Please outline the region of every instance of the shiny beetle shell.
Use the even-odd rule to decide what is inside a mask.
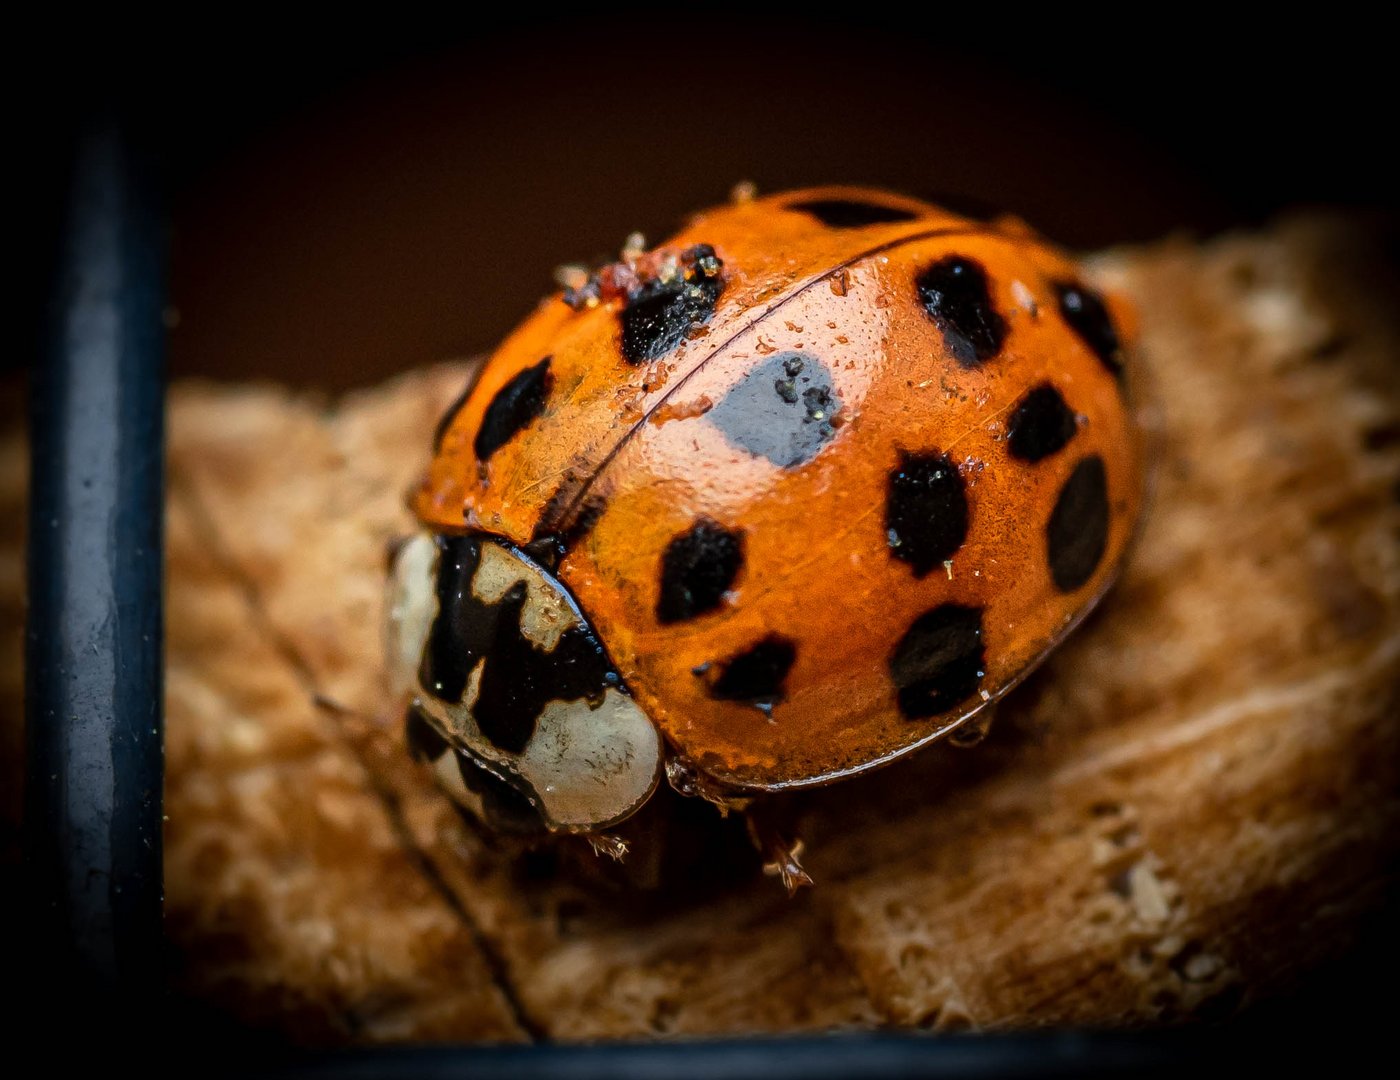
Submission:
[[[425,532],[411,549],[420,569],[398,574],[398,652],[406,686],[442,744],[503,783],[551,828],[583,831],[623,818],[647,797],[667,753],[724,789],[742,794],[816,785],[882,764],[958,729],[1023,678],[1100,599],[1116,574],[1140,511],[1143,451],[1126,395],[1129,312],[1087,286],[1077,265],[1017,222],[977,223],[922,202],[859,188],[825,188],[746,201],[702,213],[657,250],[637,253],[548,299],[500,347],[438,428],[433,462],[412,504]],[[463,546],[509,556],[494,595],[518,600],[504,630],[470,643],[449,625],[471,581],[442,582]],[[541,663],[518,642],[531,595],[576,619],[597,672],[547,687],[568,665]],[[471,724],[472,680],[532,679],[507,745],[495,745]],[[616,796],[561,816],[546,809],[548,785],[616,787]],[[555,773],[521,766],[541,728],[566,721],[552,742]],[[433,656],[462,688],[457,704],[445,704],[425,679]],[[612,734],[583,738],[596,722]]]

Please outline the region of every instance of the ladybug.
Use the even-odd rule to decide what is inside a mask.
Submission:
[[[409,747],[459,803],[496,830],[587,834],[600,843],[666,779],[679,790],[738,808],[765,794],[829,783],[888,763],[945,736],[981,731],[991,706],[1036,667],[1104,595],[1121,565],[1142,504],[1142,443],[1126,390],[1126,308],[1086,286],[1076,264],[1017,221],[975,222],[927,203],[874,190],[838,186],[746,199],[698,215],[671,240],[650,252],[630,243],[620,262],[571,278],[507,338],[436,427],[431,466],[410,502],[421,527],[392,560],[389,624],[393,683],[409,704]],[[792,847],[770,848],[789,886],[805,880]]]

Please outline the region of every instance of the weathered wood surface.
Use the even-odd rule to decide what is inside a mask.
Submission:
[[[1400,337],[1388,284],[1362,224],[1312,220],[1198,246],[1183,241],[1103,256],[1097,271],[1135,296],[1143,314],[1145,380],[1161,410],[1155,496],[1131,569],[1099,614],[1004,706],[991,739],[972,751],[937,747],[886,771],[801,798],[813,888],[790,902],[772,880],[743,871],[736,838],[721,831],[711,861],[672,872],[672,888],[643,893],[592,883],[546,855],[523,858],[468,829],[406,756],[381,690],[379,624],[385,543],[408,526],[402,502],[439,411],[459,391],[465,368],[446,365],[331,404],[273,388],[181,384],[172,394],[169,570],[167,910],[183,989],[243,1019],[314,1042],[442,1038],[507,1040],[891,1026],[932,1027],[1155,1023],[1228,1012],[1285,986],[1345,947],[1389,884],[1400,842]]]

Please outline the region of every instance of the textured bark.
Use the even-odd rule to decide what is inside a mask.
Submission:
[[[649,814],[669,843],[664,888],[637,890],[589,873],[586,849],[522,854],[469,828],[408,759],[379,679],[381,595],[386,544],[409,527],[402,496],[421,468],[433,422],[466,378],[463,364],[415,374],[331,404],[264,387],[176,386],[171,405],[167,913],[186,992],[304,1041],[568,1038],[894,1026],[1126,1025],[1224,1014],[1289,985],[1346,947],[1391,886],[1400,834],[1400,387],[1400,329],[1389,309],[1396,285],[1361,223],[1314,219],[1199,246],[1181,241],[1099,257],[1095,272],[1136,297],[1143,323],[1142,389],[1155,408],[1155,494],[1128,572],[1100,612],[1003,707],[990,739],[975,750],[936,747],[877,774],[796,798],[816,887],[791,900],[753,869],[738,830],[668,799]]]

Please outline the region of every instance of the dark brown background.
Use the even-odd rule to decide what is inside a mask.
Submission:
[[[174,373],[265,376],[334,388],[365,383],[414,365],[488,349],[550,286],[553,266],[610,254],[634,228],[659,241],[687,212],[724,199],[736,180],[753,180],[762,191],[833,181],[871,182],[969,207],[1011,209],[1063,243],[1082,248],[1256,221],[1294,203],[1388,204],[1400,184],[1400,172],[1383,136],[1391,95],[1378,35],[1362,26],[1217,27],[1179,12],[1106,24],[1086,10],[1058,9],[1043,22],[1001,11],[984,21],[941,5],[935,16],[793,20],[710,6],[686,16],[654,10],[498,21],[491,31],[459,36],[422,23],[294,26],[244,19],[199,30],[162,24],[154,37],[130,27],[88,28],[77,20],[15,50],[37,64],[19,99],[18,141],[31,152],[19,235],[37,241],[19,292],[26,312],[37,312],[60,200],[61,146],[83,100],[125,101],[146,127],[173,207],[171,300],[180,317],[170,345]]]
[[[44,299],[61,227],[66,149],[79,116],[95,104],[125,107],[150,146],[172,210],[172,373],[275,378],[326,388],[362,385],[411,366],[486,349],[548,289],[555,264],[609,254],[633,228],[657,240],[687,212],[724,198],[734,181],[750,179],[762,190],[833,181],[872,182],[966,206],[1011,209],[1063,243],[1084,248],[1260,222],[1290,205],[1321,203],[1393,208],[1400,177],[1390,137],[1395,96],[1387,36],[1371,25],[1310,14],[1306,25],[1220,26],[1182,9],[1131,10],[1107,24],[1086,8],[1056,8],[1038,22],[998,6],[983,21],[945,6],[916,22],[851,9],[845,19],[792,21],[697,4],[691,17],[654,10],[510,21],[469,37],[419,22],[295,25],[241,8],[221,23],[95,26],[72,11],[50,16],[50,26],[11,35],[6,65],[11,116],[15,344],[0,363],[7,369],[42,361]],[[1355,1040],[1377,1020],[1388,999],[1364,993],[1397,956],[1396,921],[1381,918],[1363,948],[1273,1020]]]

